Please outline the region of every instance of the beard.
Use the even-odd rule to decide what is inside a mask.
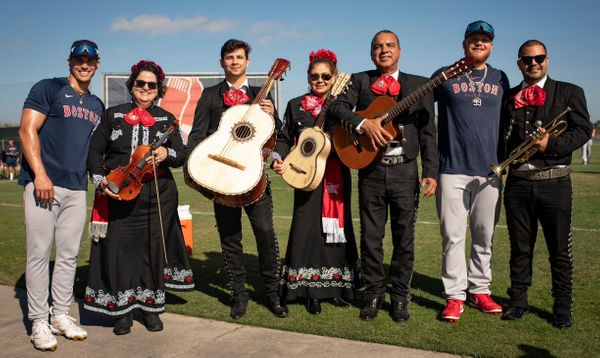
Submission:
[[[476,65],[484,64],[490,56],[491,55],[491,51],[484,52],[480,51],[478,51],[474,53],[465,51],[465,55],[474,59]]]

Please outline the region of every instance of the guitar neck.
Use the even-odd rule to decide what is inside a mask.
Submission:
[[[317,120],[315,124],[315,127],[322,129],[326,118],[326,113],[331,105],[335,101],[336,97],[332,95],[328,95],[324,104],[322,105],[321,110],[317,118]]]
[[[445,73],[441,73],[435,77],[403,99],[387,110],[381,113],[377,114],[377,117],[386,114],[390,115],[386,119],[382,121],[381,125],[384,126],[398,116],[404,111],[430,93],[438,86],[447,79]]]
[[[269,76],[266,81],[264,85],[261,88],[257,95],[252,102],[252,104],[259,104],[260,101],[266,98],[270,91],[272,86],[274,83],[274,78],[273,76]]]

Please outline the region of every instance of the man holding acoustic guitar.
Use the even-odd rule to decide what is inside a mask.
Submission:
[[[259,87],[249,86],[246,71],[250,63],[249,56],[250,46],[243,41],[231,39],[222,46],[220,64],[224,71],[226,79],[222,82],[205,90],[196,107],[193,126],[188,139],[188,154],[193,157],[195,148],[208,137],[220,135],[221,129],[227,136],[231,130],[219,128],[223,114],[227,109],[244,104],[264,94]],[[265,285],[269,308],[276,317],[285,317],[289,314],[287,307],[281,303],[278,295],[279,257],[279,249],[273,226],[272,201],[269,185],[267,183],[265,192],[248,205],[242,205],[250,220],[257,244],[260,270]],[[245,315],[249,297],[245,284],[246,278],[242,242],[241,207],[224,206],[215,196],[214,201],[214,211],[228,277],[228,287],[232,290],[233,300],[230,316],[235,320]],[[258,103],[261,110],[269,115],[274,122],[277,130],[281,127],[281,122],[276,112],[270,94]],[[209,167],[191,168],[187,165],[185,169],[187,173],[186,182],[194,188],[199,189],[196,183],[191,180],[193,170],[210,171]],[[250,127],[255,130],[255,123],[251,123],[252,118],[249,118],[243,131],[231,134],[240,135]],[[216,165],[230,165],[233,161],[214,156],[222,162],[214,161]],[[246,117],[251,117],[247,112]],[[263,165],[261,160],[258,165]]]
[[[352,110],[367,111],[373,101],[383,96],[391,96],[396,101],[409,95],[421,85],[427,82],[426,78],[400,72],[398,66],[401,50],[398,37],[388,29],[376,33],[371,42],[371,58],[377,69],[353,74],[351,87],[332,106],[329,112],[348,131],[365,136],[372,147],[382,151],[381,159],[359,171],[359,193],[361,233],[361,250],[364,280],[366,285],[363,306],[360,313],[361,320],[370,320],[376,317],[385,297],[383,254],[383,241],[389,206],[393,246],[390,274],[392,283],[391,296],[392,304],[390,314],[395,321],[402,322],[410,318],[407,306],[410,299],[410,283],[412,275],[414,258],[414,230],[418,205],[419,179],[416,157],[421,152],[423,171],[423,179],[419,185],[426,188],[423,196],[428,197],[434,194],[436,189],[437,161],[436,131],[434,119],[433,96],[427,95],[404,111],[395,120],[398,135],[394,138],[380,125],[389,115],[364,118]],[[388,109],[382,107],[376,114]]]

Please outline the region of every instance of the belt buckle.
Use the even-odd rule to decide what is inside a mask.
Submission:
[[[389,165],[394,164],[393,162],[393,158],[391,157],[389,157],[383,156],[381,160],[382,165]]]

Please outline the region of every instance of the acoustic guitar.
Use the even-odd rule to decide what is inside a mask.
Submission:
[[[303,130],[300,135],[295,146],[285,158],[284,163],[288,165],[288,169],[282,174],[282,179],[292,187],[306,191],[311,191],[318,187],[323,178],[327,159],[331,149],[331,143],[329,137],[323,130],[327,110],[340,94],[344,93],[350,82],[350,76],[345,73],[340,73],[329,92],[326,100],[321,109],[314,127]]]
[[[208,197],[220,204],[235,207],[239,207],[248,205],[259,199],[265,190],[267,183],[265,168],[266,153],[272,151],[275,143],[275,125],[273,117],[260,109],[259,102],[266,98],[274,82],[280,79],[288,68],[290,64],[288,60],[278,58],[274,63],[263,86],[254,100],[248,105],[239,105],[231,107],[224,112],[221,118],[218,129],[195,147],[188,158],[187,166],[189,178],[197,184],[196,188]]]
[[[474,63],[473,59],[469,58],[463,58],[452,65],[409,95],[397,103],[393,98],[386,96],[377,96],[365,110],[354,112],[360,116],[372,120],[385,114],[389,114],[387,118],[381,121],[381,126],[395,139],[401,131],[394,119],[398,118],[412,105],[416,103],[442,83],[447,80],[469,71],[473,67]],[[370,140],[366,134],[357,134],[352,131],[346,130],[339,125],[335,125],[333,133],[333,143],[336,151],[340,159],[347,167],[355,169],[361,169],[377,162],[382,157],[384,148],[373,147]]]

